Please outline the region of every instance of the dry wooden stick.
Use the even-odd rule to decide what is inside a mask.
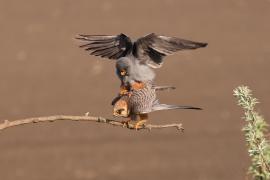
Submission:
[[[12,121],[6,120],[2,123],[0,125],[0,130],[21,125],[29,124],[31,123],[50,122],[66,120],[73,121],[85,121],[102,123],[109,124],[114,126],[118,126],[127,128],[132,130],[136,130],[134,125],[130,123],[128,127],[121,122],[116,120],[99,117],[88,116],[88,114],[84,115],[86,116],[76,116],[58,115],[42,117],[38,117],[22,119]],[[155,129],[170,128],[172,127],[182,131],[184,130],[182,126],[182,124],[173,124],[159,125],[155,125],[147,124],[140,127],[137,130],[143,129],[148,130]]]

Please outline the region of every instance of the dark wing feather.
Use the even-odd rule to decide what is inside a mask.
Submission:
[[[125,56],[130,52],[131,52],[132,47],[132,43],[130,39],[130,38],[123,34],[120,34],[115,36],[105,35],[79,35],[79,36],[75,38],[86,42],[87,43],[80,46],[80,47],[85,49],[86,51],[90,51],[90,54],[93,55],[111,59],[118,59],[121,57]]]
[[[188,40],[178,38],[174,37],[169,37],[157,35],[153,33],[152,33],[137,40],[134,44],[133,53],[135,57],[136,57],[143,62],[150,66],[154,68],[158,68],[162,66],[163,61],[163,57],[173,54],[175,52],[182,50],[191,49],[195,49],[208,46],[207,45],[207,43],[196,42]]]

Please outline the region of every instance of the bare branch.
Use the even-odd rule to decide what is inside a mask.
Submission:
[[[38,117],[22,119],[12,121],[6,120],[2,123],[0,125],[0,130],[1,130],[12,127],[33,123],[49,122],[60,121],[67,121],[65,120],[74,121],[84,121],[102,123],[109,124],[114,126],[118,126],[126,128],[133,130],[135,130],[135,126],[129,122],[129,126],[124,125],[122,122],[116,120],[104,118],[102,117],[96,117],[88,116],[88,114],[84,115],[86,116],[76,116],[58,115],[42,117]],[[155,129],[170,128],[172,127],[182,131],[184,130],[182,126],[182,124],[172,124],[160,125],[156,125],[146,124],[139,128],[138,129],[138,130],[143,129],[148,130]]]

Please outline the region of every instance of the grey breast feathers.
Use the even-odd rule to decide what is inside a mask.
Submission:
[[[151,81],[155,78],[155,74],[152,68],[151,69],[148,65],[141,63],[131,56],[127,57],[121,57],[116,63],[116,68],[117,70],[122,67],[124,66],[128,67],[128,80],[126,81],[132,82],[132,80],[134,80],[142,82]]]

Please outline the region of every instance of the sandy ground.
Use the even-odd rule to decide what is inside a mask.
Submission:
[[[8,129],[0,133],[0,172],[1,180],[52,180],[131,179],[148,179],[229,180],[245,179],[249,162],[242,132],[240,130],[243,124],[241,119],[242,111],[236,104],[231,92],[237,85],[248,84],[262,103],[257,108],[266,118],[270,119],[269,79],[270,35],[270,0],[229,0],[225,1],[207,0],[196,1],[192,0],[158,0],[154,1],[94,0],[64,0],[44,1],[28,0],[24,1],[0,0],[0,113],[0,119],[12,119],[59,114],[81,115],[89,111],[91,115],[98,116],[112,117],[110,102],[118,91],[119,83],[114,73],[114,62],[87,55],[73,38],[77,33],[96,34],[117,34],[122,32],[134,38],[153,32],[161,34],[208,42],[209,46],[205,49],[181,52],[167,58],[164,67],[158,70],[157,83],[161,85],[173,85],[177,87],[175,91],[159,93],[160,100],[165,103],[191,105],[203,107],[204,111],[174,111],[153,113],[151,123],[182,122],[186,130],[183,134],[171,129],[148,132],[137,132],[115,127],[93,123],[62,122],[30,125]]]

